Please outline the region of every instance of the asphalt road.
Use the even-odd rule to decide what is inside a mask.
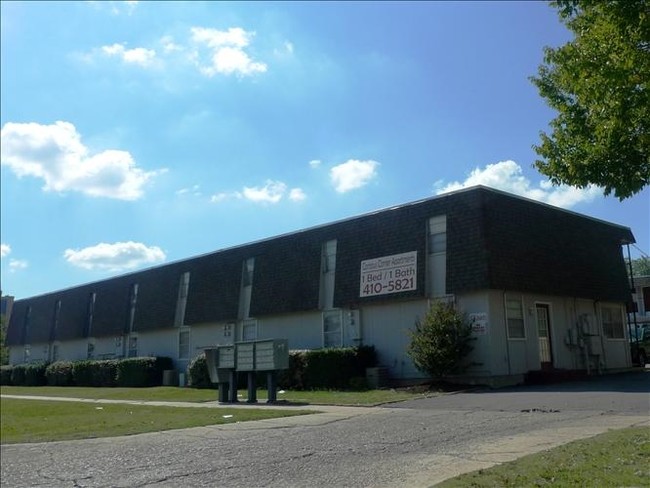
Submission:
[[[1,483],[3,487],[150,487],[205,486],[243,487],[267,486],[326,487],[357,487],[428,486],[457,474],[485,467],[602,432],[631,425],[650,425],[650,374],[644,373],[618,375],[580,383],[463,393],[407,402],[379,408],[332,408],[323,414],[104,439],[37,444],[9,445],[1,447]]]

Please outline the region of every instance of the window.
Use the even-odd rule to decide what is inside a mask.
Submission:
[[[134,323],[135,313],[139,288],[139,284],[135,283],[131,285],[130,300],[130,307],[128,328],[128,332],[133,332],[134,328]]]
[[[337,240],[331,240],[326,242],[322,246],[322,273],[334,272],[336,265],[336,260]]]
[[[185,314],[188,294],[189,289],[190,273],[186,272],[181,275],[179,285],[179,290],[177,300],[176,312],[175,317],[175,325],[179,327],[184,325]]]
[[[128,357],[137,357],[138,355],[138,337],[136,336],[131,336],[130,338],[129,336],[128,351]]]
[[[179,351],[178,356],[179,360],[188,360],[190,356],[190,328],[184,328],[179,331]]]
[[[429,218],[427,232],[427,252],[428,256],[427,265],[428,284],[430,296],[435,297],[440,297],[446,295],[446,263],[447,241],[447,220],[445,215]]]
[[[55,362],[59,360],[59,345],[58,343],[54,343],[52,346],[52,362]]]
[[[61,300],[57,300],[55,304],[53,320],[51,329],[50,334],[50,339],[51,341],[55,340],[57,334],[60,317],[61,305]]]
[[[29,341],[30,335],[30,324],[32,308],[31,306],[27,306],[27,307],[23,324],[23,341],[26,345]],[[25,345],[27,351],[29,346]],[[26,351],[27,356],[30,354]]]
[[[624,328],[622,311],[620,307],[610,306],[601,306],[601,316],[603,328],[603,333],[606,338],[613,339],[624,339]]]
[[[323,313],[323,343],[325,348],[336,347],[342,347],[342,329],[341,310],[331,310]]]
[[[87,359],[93,359],[95,354],[95,346],[94,342],[88,342],[87,345]]]
[[[257,339],[257,320],[252,319],[248,320],[244,320],[242,324],[242,341],[249,341]]]
[[[27,363],[28,362],[30,361],[31,355],[31,347],[29,344],[25,344],[24,349],[24,357],[23,362]]]
[[[89,296],[88,305],[88,314],[87,327],[85,333],[87,338],[92,335],[92,329],[94,318],[96,298],[96,293],[92,292]]]
[[[330,309],[333,307],[333,303],[335,279],[336,257],[337,247],[337,240],[330,240],[323,243],[321,247],[321,271],[319,297],[319,308],[324,309]]]
[[[513,339],[520,339],[525,338],[525,326],[522,302],[518,299],[506,299],[506,310],[507,326],[508,338]]]
[[[254,268],[255,261],[254,258],[250,258],[244,261],[243,267],[242,286],[246,287],[251,286],[253,282]]]

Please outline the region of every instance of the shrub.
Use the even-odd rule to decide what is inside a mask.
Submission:
[[[376,366],[377,358],[374,346],[362,346],[353,348],[337,348],[313,350],[306,352],[304,376],[304,388],[328,388],[345,389],[351,387],[359,387],[358,379],[353,386],[350,379],[365,377],[365,368]]]
[[[45,372],[46,381],[48,386],[71,386],[74,384],[73,379],[73,363],[69,361],[58,361],[48,365]]]
[[[203,389],[212,388],[216,388],[216,385],[211,382],[206,361],[205,353],[202,353],[193,358],[188,367],[188,383],[190,387]]]
[[[15,386],[25,386],[25,380],[26,370],[27,364],[19,364],[13,366],[11,374],[11,384]]]
[[[48,363],[40,362],[38,363],[30,363],[26,365],[25,370],[25,386],[42,386],[46,384],[46,378],[45,374]]]
[[[13,368],[13,366],[9,365],[3,365],[1,366],[0,367],[0,385],[7,385],[7,386],[12,384],[11,379],[12,372]]]
[[[145,387],[158,386],[162,385],[162,378],[164,370],[173,368],[173,361],[167,357],[139,357],[120,360],[117,364],[117,371],[116,380],[117,386],[128,387]]]
[[[464,371],[463,359],[472,351],[472,325],[465,315],[455,309],[452,305],[441,302],[435,302],[422,320],[417,320],[415,330],[411,331],[411,342],[408,348],[408,353],[417,369],[429,375],[437,381],[450,374]]]
[[[92,360],[82,360],[73,362],[72,367],[72,372],[73,382],[75,386],[79,386],[88,387],[94,386],[93,375]]]
[[[91,371],[93,386],[100,387],[114,387],[117,383],[117,375],[119,360],[97,360],[95,361],[91,361],[89,366]]]
[[[306,365],[307,350],[293,350],[289,352],[289,368],[285,370],[280,371],[278,375],[278,387],[291,390],[301,390],[305,389],[305,382],[304,378]]]

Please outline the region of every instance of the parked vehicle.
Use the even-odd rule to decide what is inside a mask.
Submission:
[[[650,353],[650,324],[636,327],[636,332],[632,329],[630,336],[630,343],[632,362],[639,365],[644,366],[648,363],[648,356]]]

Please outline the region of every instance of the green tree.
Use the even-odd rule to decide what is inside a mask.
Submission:
[[[0,365],[4,365],[9,364],[9,350],[6,346],[6,330],[5,319],[3,315],[0,319]]]
[[[640,257],[632,260],[632,270],[633,276],[650,276],[650,257]]]
[[[411,341],[407,351],[417,369],[430,375],[433,379],[438,380],[449,374],[460,373],[464,370],[463,360],[473,349],[472,325],[468,318],[449,304],[441,302],[435,302],[422,320],[416,320],[415,328],[411,333]]]
[[[549,106],[559,113],[550,123],[551,135],[541,132],[541,144],[533,147],[541,158],[534,163],[538,170],[549,177],[554,184],[566,184],[582,188],[592,184],[602,187],[606,195],[612,193],[621,200],[634,195],[650,183],[650,0],[558,0],[550,3],[559,10],[560,19],[575,35],[573,40],[557,49],[546,47],[544,51],[544,63],[538,68],[538,76],[531,79]]]

